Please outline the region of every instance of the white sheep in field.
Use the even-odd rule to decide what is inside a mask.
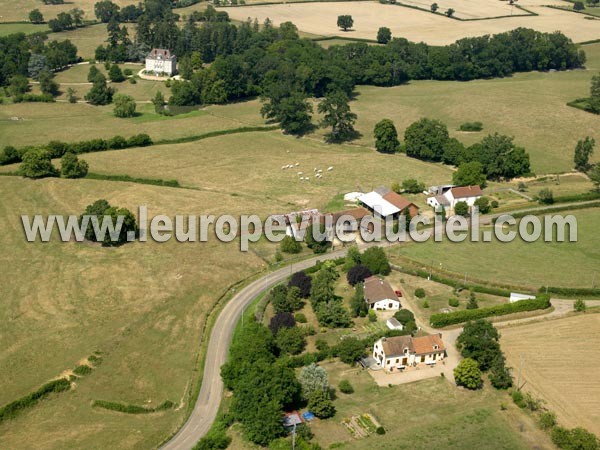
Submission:
[[[327,171],[332,171],[333,170],[333,166],[331,166],[327,168]]]
[[[281,169],[283,170],[287,169],[287,166],[282,166]]]
[[[310,181],[310,177],[305,177],[305,181]]]
[[[303,175],[303,171],[302,173],[301,171],[297,173],[299,176]]]
[[[300,164],[301,163],[297,162],[296,161],[295,166],[299,166]]]

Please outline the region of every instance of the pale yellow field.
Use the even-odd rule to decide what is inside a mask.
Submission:
[[[520,365],[522,366],[522,383],[526,382],[524,390],[531,392],[536,397],[542,398],[546,407],[557,414],[559,424],[568,427],[582,426],[600,436],[600,376],[600,333],[600,315],[596,314],[580,316],[504,329],[501,330],[501,346],[508,359],[508,365],[513,368],[513,375],[517,378]]]
[[[393,36],[406,38],[412,41],[422,41],[435,45],[445,45],[464,37],[494,34],[520,27],[527,27],[546,32],[561,31],[576,42],[586,41],[600,38],[600,21],[586,20],[583,15],[537,6],[526,7],[540,16],[517,17],[476,21],[460,21],[418,10],[394,5],[385,5],[374,2],[335,2],[333,3],[288,4],[253,6],[234,8],[224,8],[233,19],[244,20],[249,17],[256,18],[261,22],[269,17],[276,25],[290,20],[302,31],[320,35],[343,35],[349,37],[375,39],[379,27],[386,26],[391,29]],[[336,26],[338,14],[351,14],[354,19],[354,30],[345,33]],[[497,0],[486,0],[496,5]],[[475,11],[483,11],[480,6]]]
[[[94,5],[99,0],[75,0],[67,1],[62,5],[45,5],[41,0],[0,0],[0,22],[23,21],[28,21],[28,15],[31,10],[35,9],[39,9],[42,13],[45,19],[48,20],[53,18],[60,13],[69,11],[75,8],[79,8],[83,10],[85,14],[84,19],[89,20],[95,20],[94,9]],[[133,4],[137,4],[138,0],[111,0],[121,7]]]

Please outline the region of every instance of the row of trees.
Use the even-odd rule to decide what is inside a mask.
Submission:
[[[72,153],[67,153],[60,159],[61,167],[59,171],[52,163],[51,153],[43,149],[34,149],[26,153],[23,157],[23,161],[19,167],[18,174],[24,177],[36,179],[40,178],[60,176],[64,178],[81,178],[86,176],[88,172],[88,165],[86,161],[80,160]]]
[[[453,174],[453,183],[461,186],[468,185],[479,185],[483,187],[488,179],[496,180],[501,179],[509,179],[530,173],[530,167],[529,156],[523,148],[515,145],[512,137],[496,134],[487,136],[479,143],[466,147],[455,138],[450,138],[447,126],[439,120],[423,118],[409,125],[404,134],[404,146],[400,143],[394,123],[389,119],[383,119],[376,124],[374,129],[375,145],[378,152],[386,153],[405,152],[408,156],[427,161],[440,162],[457,166],[459,170]]]

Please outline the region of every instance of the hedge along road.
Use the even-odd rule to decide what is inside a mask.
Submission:
[[[230,345],[235,327],[244,310],[258,295],[284,280],[294,271],[304,270],[315,265],[317,261],[322,261],[334,259],[345,256],[348,249],[344,248],[333,252],[316,256],[306,260],[295,263],[268,274],[253,282],[238,292],[225,306],[213,325],[207,349],[201,388],[192,413],[181,429],[166,443],[161,448],[165,450],[187,450],[192,448],[210,429],[219,409],[222,397],[224,385],[220,375],[220,368],[226,361]]]

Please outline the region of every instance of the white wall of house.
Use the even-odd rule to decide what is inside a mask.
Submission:
[[[396,299],[386,299],[378,301],[372,304],[370,304],[370,308],[376,310],[391,310],[400,309],[401,305],[399,301]]]
[[[170,60],[156,59],[146,58],[146,70],[151,72],[164,73],[171,75],[175,74],[176,66],[176,60]]]
[[[451,190],[449,190],[444,194],[450,203],[451,208],[455,207],[456,203],[461,202],[466,202],[469,207],[473,206],[474,203],[480,196],[467,197],[457,198],[454,197]]]
[[[417,364],[429,364],[443,360],[445,355],[443,351],[422,355],[418,355],[407,352],[403,355],[385,355],[382,345],[381,340],[379,340],[374,344],[373,353],[373,357],[386,371],[391,372],[397,371],[403,368]]]

